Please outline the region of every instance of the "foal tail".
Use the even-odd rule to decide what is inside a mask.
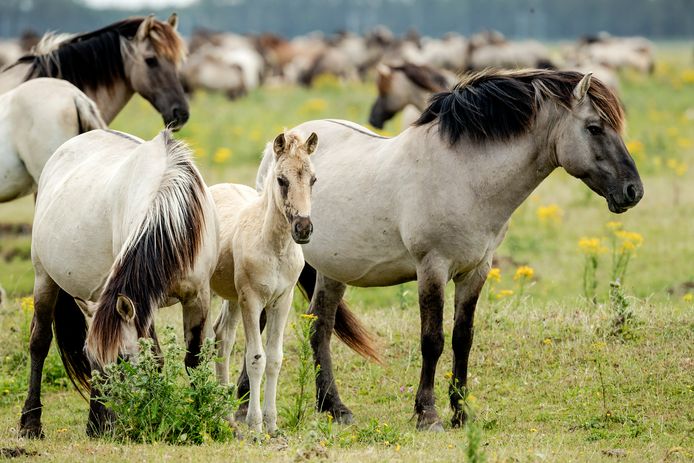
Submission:
[[[81,92],[78,92],[75,96],[74,100],[75,106],[77,112],[78,132],[80,134],[97,129],[106,129],[107,125],[102,118],[99,110],[95,103],[91,99]]]
[[[340,340],[357,353],[365,358],[381,363],[380,357],[377,351],[374,337],[364,326],[349,308],[343,298],[338,305],[335,320],[334,330]],[[298,283],[300,289],[306,298],[310,301],[313,295],[316,279],[316,270],[306,262],[300,275]]]
[[[202,245],[205,222],[205,212],[204,205],[207,200],[205,185],[200,174],[192,162],[190,150],[182,143],[174,140],[166,129],[160,135],[167,157],[167,164],[161,175],[161,181],[142,222],[131,231],[114,262],[97,306],[87,341],[88,354],[100,365],[114,362],[117,358],[121,341],[121,316],[117,311],[118,295],[125,295],[133,301],[135,309],[135,320],[138,336],[149,335],[154,308],[161,304],[174,284],[187,274],[193,267]]]

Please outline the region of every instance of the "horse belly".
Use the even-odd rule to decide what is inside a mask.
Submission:
[[[0,202],[6,202],[26,195],[32,192],[35,187],[34,181],[24,165],[14,152],[10,152],[10,150],[3,150],[0,153]]]

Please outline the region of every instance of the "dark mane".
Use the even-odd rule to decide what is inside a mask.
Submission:
[[[529,131],[543,102],[550,99],[567,109],[571,107],[573,90],[583,77],[582,73],[571,71],[532,70],[514,71],[488,71],[470,75],[455,86],[451,91],[439,93],[433,96],[429,106],[413,125],[420,126],[436,122],[441,136],[454,144],[464,137],[478,143],[490,140],[504,141]],[[619,132],[623,125],[624,115],[618,98],[599,79],[593,78],[588,93],[593,105],[605,123]]]
[[[30,64],[25,80],[42,77],[54,77],[69,81],[82,90],[112,85],[115,81],[125,79],[125,74],[121,44],[121,38],[130,39],[134,38],[139,27],[145,18],[141,17],[133,17],[112,24],[98,30],[76,35],[56,44],[54,48],[43,51],[41,46],[44,41],[49,41],[54,38],[51,34],[44,37],[38,47],[39,51],[21,58],[13,65]],[[184,45],[175,31],[166,23],[155,20],[150,37],[157,53],[178,63],[184,52]]]
[[[445,76],[429,66],[421,65],[416,65],[411,63],[407,63],[393,68],[391,69],[403,72],[414,84],[425,90],[435,92],[441,92],[447,90],[449,87],[449,83]]]

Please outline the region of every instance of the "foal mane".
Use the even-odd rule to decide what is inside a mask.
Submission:
[[[452,145],[464,137],[476,143],[488,141],[504,141],[528,132],[532,127],[536,116],[544,102],[551,99],[564,108],[571,109],[574,88],[583,77],[582,73],[570,71],[536,70],[506,71],[487,70],[466,76],[451,91],[439,93],[433,96],[428,107],[413,125],[422,126],[434,122],[438,123],[440,135]],[[598,79],[592,78],[588,93],[591,103],[603,121],[615,130],[621,132],[624,122],[624,115],[620,102],[614,93]]]
[[[134,38],[140,25],[146,19],[143,17],[131,17],[94,31],[75,35],[47,33],[35,48],[32,54],[23,56],[13,66],[20,64],[31,64],[24,80],[41,77],[53,77],[67,80],[82,90],[86,88],[94,88],[111,85],[114,81],[125,78],[121,38],[130,39]],[[157,54],[175,63],[179,63],[185,55],[185,44],[179,35],[168,23],[154,20],[149,37]]]

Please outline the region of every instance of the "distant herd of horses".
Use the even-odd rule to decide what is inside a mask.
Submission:
[[[372,288],[417,280],[421,321],[421,374],[415,400],[418,430],[444,430],[435,405],[434,378],[444,346],[443,326],[444,286],[453,279],[455,286],[455,315],[452,339],[453,363],[449,395],[454,428],[466,420],[461,393],[465,392],[476,302],[512,213],[553,170],[560,167],[605,199],[611,212],[620,213],[638,204],[644,190],[635,165],[620,135],[625,118],[616,92],[592,74],[566,70],[528,69],[511,71],[491,70],[469,73],[454,84],[414,65],[382,66],[378,72],[379,98],[371,114],[374,126],[399,109],[389,103],[403,97],[389,95],[402,81],[413,80],[428,93],[416,96],[420,114],[401,134],[387,139],[354,122],[332,119],[308,121],[280,134],[266,146],[254,188],[229,183],[207,187],[188,149],[166,129],[149,142],[106,127],[136,92],[157,108],[170,130],[180,128],[189,118],[188,105],[179,76],[187,47],[176,30],[178,19],[174,14],[166,22],[149,17],[129,18],[92,32],[75,35],[50,35],[0,73],[0,201],[7,201],[36,192],[31,254],[35,274],[34,311],[30,341],[30,382],[20,421],[21,436],[42,437],[41,377],[53,333],[67,373],[80,392],[91,394],[87,433],[98,436],[110,427],[113,417],[90,387],[91,372],[120,359],[137,359],[139,337],[157,339],[153,319],[156,308],[182,303],[187,368],[196,366],[203,338],[213,330],[222,360],[217,366],[219,381],[228,382],[229,359],[239,319],[245,329],[246,355],[237,393],[249,399],[236,414],[254,430],[277,430],[276,390],[282,359],[282,341],[295,285],[299,284],[310,300],[309,311],[317,317],[311,343],[318,369],[316,406],[340,423],[352,423],[352,412],[341,400],[333,372],[330,343],[333,332],[357,353],[378,360],[373,336],[342,300],[347,285]],[[222,308],[212,330],[206,327],[212,293],[222,297]],[[263,373],[266,377],[263,408],[260,395]],[[265,347],[260,333],[267,328]]]

